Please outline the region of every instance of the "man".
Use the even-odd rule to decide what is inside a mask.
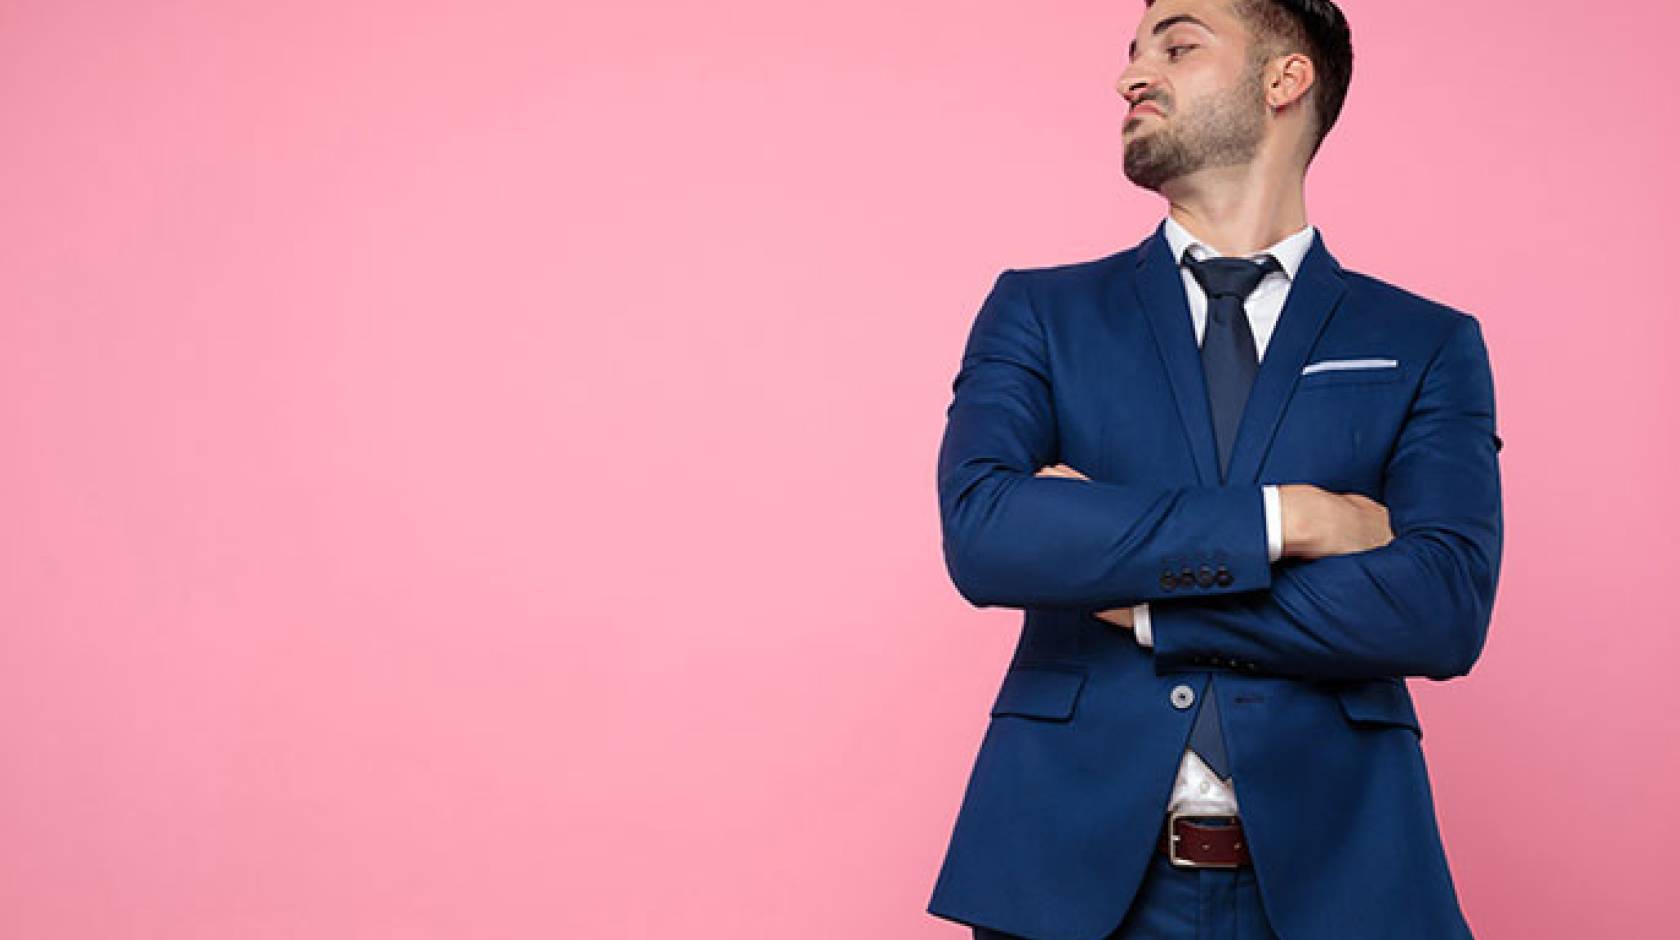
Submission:
[[[1158,0],[1147,9],[1116,87],[1130,106],[1123,128],[1125,175],[1168,200],[1167,218],[1139,245],[1094,261],[1002,272],[975,319],[956,378],[937,467],[946,564],[956,587],[974,605],[1022,608],[1023,629],[992,710],[927,911],[973,927],[975,937],[1067,940],[1225,936],[1325,940],[1470,937],[1444,854],[1406,676],[1443,680],[1468,673],[1485,645],[1503,541],[1492,374],[1475,317],[1340,266],[1305,215],[1302,179],[1344,101],[1353,59],[1346,20],[1328,0]]]

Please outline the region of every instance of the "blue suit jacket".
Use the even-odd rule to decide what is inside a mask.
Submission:
[[[975,319],[955,381],[937,466],[946,565],[959,592],[975,606],[1023,609],[1021,638],[1001,682],[927,910],[934,915],[1041,940],[1101,940],[1126,914],[1154,849],[1196,708],[1174,708],[1169,690],[1189,683],[1202,701],[1212,671],[1237,792],[1268,919],[1287,940],[1469,937],[1444,854],[1406,675],[1442,679],[1467,674],[1484,646],[1502,553],[1502,513],[1492,371],[1476,318],[1339,265],[1317,236],[1298,271],[1257,375],[1222,484],[1193,327],[1179,270],[1160,226],[1137,246],[1094,261],[1001,273]],[[1369,552],[1268,564],[1261,484],[1299,482],[1368,496],[1386,504],[1395,540]],[[1152,608],[1153,649],[1093,613],[1147,601]],[[1091,480],[1033,476],[1038,467],[1064,461]]]

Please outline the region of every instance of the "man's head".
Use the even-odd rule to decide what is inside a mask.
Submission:
[[[1207,167],[1249,164],[1263,147],[1304,171],[1339,115],[1351,77],[1352,51],[1347,20],[1331,0],[1144,0],[1148,8],[1129,51],[1130,61],[1115,85],[1131,106],[1123,127],[1125,175],[1137,185],[1154,190],[1183,175]]]

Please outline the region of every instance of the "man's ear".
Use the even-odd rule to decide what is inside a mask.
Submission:
[[[1310,58],[1301,53],[1292,53],[1276,60],[1268,65],[1265,80],[1265,92],[1268,105],[1277,111],[1304,99],[1316,82],[1316,71]]]

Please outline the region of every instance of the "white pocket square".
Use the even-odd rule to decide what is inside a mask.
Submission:
[[[1340,370],[1386,368],[1393,368],[1398,366],[1398,360],[1390,358],[1352,358],[1348,359],[1332,359],[1322,360],[1308,364],[1302,369],[1301,374],[1306,375],[1323,371]]]

